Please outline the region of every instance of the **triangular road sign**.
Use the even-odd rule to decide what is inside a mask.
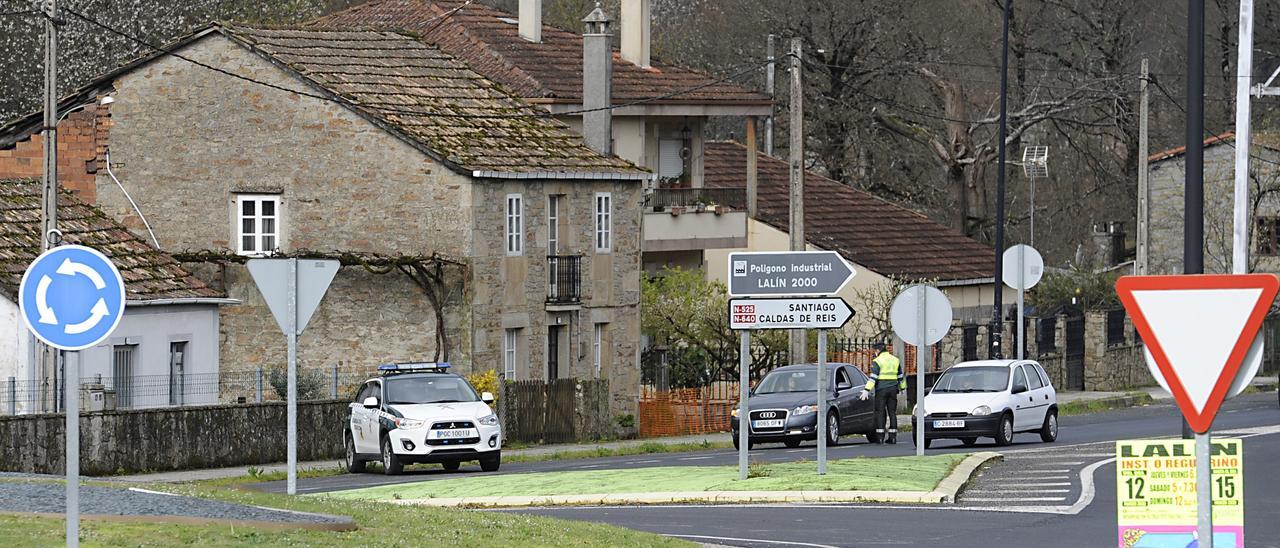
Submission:
[[[1116,282],[1117,293],[1143,341],[1160,370],[1186,420],[1195,432],[1207,433],[1280,287],[1280,278],[1270,274],[1228,275],[1125,276]]]

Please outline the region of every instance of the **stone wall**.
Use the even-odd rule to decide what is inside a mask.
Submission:
[[[254,404],[85,413],[80,417],[81,473],[90,476],[172,470],[198,469],[283,462],[286,458],[286,405],[282,402]],[[58,474],[65,473],[65,417],[61,413],[0,417],[0,471]],[[299,461],[333,459],[336,463],[343,455],[342,432],[348,417],[348,401],[299,402],[298,407],[298,457]]]
[[[1149,169],[1149,179],[1151,191],[1150,274],[1178,274],[1182,272],[1184,212],[1185,156],[1179,155],[1152,163]],[[1205,241],[1204,264],[1206,273],[1227,273],[1231,272],[1232,225],[1235,147],[1228,144],[1217,144],[1204,148]],[[1280,199],[1274,192],[1280,189],[1280,168],[1275,167],[1280,160],[1280,152],[1275,147],[1278,136],[1264,132],[1254,136],[1253,156],[1267,160],[1250,162],[1252,179],[1251,190],[1255,198],[1260,189],[1268,189],[1271,195],[1258,204],[1256,216],[1280,216]],[[1254,271],[1280,272],[1280,256],[1261,257],[1256,255],[1256,239],[1250,250]]]
[[[172,57],[163,57],[116,80],[110,143],[115,172],[137,201],[166,251],[235,249],[235,198],[238,193],[275,194],[280,198],[280,250],[351,251],[428,256],[434,253],[463,258],[471,253],[471,180],[444,167],[421,151],[337,104],[276,91],[221,76]],[[339,364],[362,369],[384,361],[433,359],[437,350],[434,314],[422,290],[400,271],[379,275],[357,266],[342,268],[299,342],[299,363],[306,368]],[[245,371],[284,366],[285,340],[245,268],[236,264],[186,263],[195,274],[245,304],[222,308],[222,371]],[[215,33],[186,48],[184,55],[263,81],[294,89],[308,89],[302,82]],[[450,283],[456,294],[449,309],[447,357],[465,374],[469,369],[469,311],[462,296],[464,281],[460,272]],[[101,172],[97,180],[100,207],[138,232],[142,223],[114,183]]]

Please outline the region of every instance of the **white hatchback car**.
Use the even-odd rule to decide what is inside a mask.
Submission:
[[[1009,445],[1016,433],[1031,432],[1038,433],[1044,442],[1055,442],[1058,432],[1058,415],[1056,392],[1043,368],[1037,362],[1025,360],[989,360],[958,363],[940,375],[924,400],[925,422],[925,448],[935,439],[959,439],[966,445],[973,445],[979,437],[993,437],[998,445]],[[916,421],[913,409],[913,428]]]

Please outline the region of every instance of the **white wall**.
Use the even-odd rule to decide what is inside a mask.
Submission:
[[[0,395],[0,400],[3,404],[0,414],[8,414],[8,397],[7,393],[9,378],[14,377],[17,387],[23,387],[30,379],[31,372],[28,366],[30,348],[28,330],[20,315],[18,305],[4,297],[0,297],[0,391],[4,391],[4,395]],[[17,404],[17,412],[26,412],[27,403],[20,398]]]
[[[98,346],[80,352],[82,382],[92,382],[96,375],[112,377],[112,346],[136,343],[132,373],[135,377],[133,408],[169,406],[169,362],[170,342],[187,341],[187,355],[184,371],[187,392],[182,403],[186,405],[209,404],[218,402],[217,382],[219,378],[218,323],[218,307],[214,305],[173,305],[169,306],[141,306],[127,307],[124,318],[108,340]]]

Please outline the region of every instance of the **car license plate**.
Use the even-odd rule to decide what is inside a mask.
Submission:
[[[431,433],[431,438],[436,439],[458,439],[470,437],[475,437],[474,431],[470,429],[444,429],[440,430],[433,430]]]
[[[772,420],[759,420],[753,421],[753,428],[759,429],[762,428],[780,428],[784,426],[784,420],[780,419],[776,419]]]
[[[962,428],[966,425],[964,420],[936,420],[932,422],[934,428]]]

